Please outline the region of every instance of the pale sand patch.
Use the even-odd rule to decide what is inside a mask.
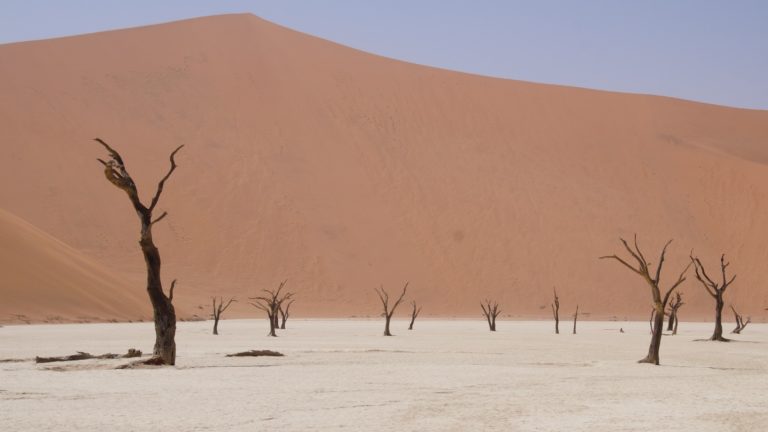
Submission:
[[[128,360],[104,360],[38,365],[32,362],[0,364],[0,431],[131,430],[258,430],[303,431],[307,430],[404,431],[488,430],[511,431],[618,431],[651,430],[678,431],[760,431],[768,421],[768,324],[751,324],[735,343],[694,342],[712,331],[711,323],[680,323],[680,335],[663,338],[661,367],[635,364],[644,355],[650,338],[646,322],[580,322],[578,334],[553,335],[551,322],[499,322],[496,334],[488,331],[484,321],[416,321],[415,331],[406,331],[407,321],[393,321],[394,337],[382,337],[383,322],[370,320],[293,320],[279,338],[266,338],[266,320],[225,320],[220,325],[221,336],[211,336],[211,322],[179,323],[177,367],[143,370],[107,370]],[[151,323],[7,326],[0,329],[0,358],[32,358],[36,355],[64,355],[80,350],[94,353],[123,351],[132,346],[150,352],[153,339]],[[286,357],[226,358],[225,354],[248,349],[269,349],[283,352]]]

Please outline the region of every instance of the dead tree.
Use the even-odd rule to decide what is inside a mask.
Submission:
[[[743,329],[751,322],[751,318],[747,316],[747,322],[743,321],[743,316],[738,313],[732,305],[729,307],[732,309],[735,319],[737,327],[731,332],[735,334],[740,334]]]
[[[560,308],[559,298],[557,294],[556,289],[553,288],[554,294],[554,300],[552,304],[551,305],[552,312],[555,323],[555,333],[559,335],[559,306]]]
[[[651,275],[650,263],[646,259],[639,247],[637,241],[637,237],[635,234],[634,241],[634,251],[623,238],[620,239],[623,245],[635,262],[638,263],[636,267],[614,254],[614,255],[599,257],[602,259],[614,259],[641,277],[650,286],[654,309],[653,332],[647,356],[639,361],[639,363],[651,363],[657,365],[659,364],[659,353],[663,327],[664,311],[671,294],[685,279],[685,275],[691,265],[690,262],[680,274],[675,282],[662,294],[659,284],[667,248],[671,240],[666,243],[661,252],[654,276]]]
[[[577,304],[576,309],[576,310],[573,316],[574,317],[573,324],[573,334],[576,334],[577,323],[579,306]]]
[[[249,304],[267,313],[270,326],[270,330],[267,336],[277,337],[276,330],[278,326],[278,320],[279,310],[283,302],[290,300],[293,294],[291,293],[280,295],[287,281],[282,281],[276,290],[263,290],[266,294],[262,296],[253,297],[248,299],[255,301]]]
[[[722,279],[720,282],[713,281],[707,274],[700,260],[691,254],[690,258],[695,268],[697,278],[710,296],[715,300],[715,328],[712,336],[709,340],[726,342],[729,340],[722,336],[723,331],[722,326],[722,310],[724,306],[724,294],[726,290],[735,279],[736,275],[728,279],[726,275],[726,270],[729,264],[724,258],[724,253],[721,257],[720,263]]]
[[[417,308],[417,303],[414,301],[411,302],[412,308],[411,319],[408,330],[412,330],[413,328],[414,323],[416,319],[420,313],[422,308],[420,307]]]
[[[292,299],[283,306],[281,302],[278,309],[281,319],[280,329],[283,330],[286,328],[286,322],[290,316],[290,308],[293,303],[296,300]]]
[[[403,300],[406,294],[407,288],[409,283],[406,281],[402,292],[390,309],[389,302],[389,297],[387,292],[383,288],[383,286],[375,290],[382,304],[383,310],[382,316],[385,317],[385,323],[384,336],[392,336],[390,329],[390,321],[396,309]]]
[[[233,298],[230,298],[225,305],[222,297],[218,298],[218,305],[216,297],[212,297],[213,308],[212,311],[212,316],[214,320],[213,335],[218,335],[218,326],[220,318],[223,313],[232,303],[237,301]]]
[[[667,330],[672,332],[673,336],[677,334],[678,322],[678,310],[685,304],[682,300],[682,295],[679,291],[675,293],[675,298],[669,302],[669,314]]]
[[[167,216],[167,212],[163,212],[160,216],[153,218],[153,213],[160,199],[165,183],[177,167],[174,157],[183,145],[176,148],[170,155],[170,168],[166,175],[159,181],[154,195],[149,205],[144,205],[140,199],[136,184],[127,171],[122,158],[118,152],[113,149],[102,139],[94,139],[103,146],[109,154],[109,161],[98,159],[104,167],[104,173],[107,180],[127,194],[139,218],[141,227],[139,243],[145,260],[147,271],[147,290],[153,309],[153,313],[156,336],[153,355],[161,360],[161,364],[174,365],[176,354],[175,334],[176,328],[176,316],[175,309],[172,303],[173,298],[174,280],[167,295],[163,291],[160,271],[161,267],[160,253],[153,241],[152,234],[152,226]]]
[[[499,308],[498,302],[492,301],[487,299],[481,302],[481,307],[486,318],[489,326],[490,331],[496,331],[496,319],[501,312]]]

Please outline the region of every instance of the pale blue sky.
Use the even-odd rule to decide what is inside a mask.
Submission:
[[[0,0],[0,43],[63,36],[230,12],[251,12],[273,22],[363,50],[411,62],[500,77],[619,91],[657,94],[733,106],[768,109],[768,0],[646,0],[640,1],[618,0],[567,1],[439,0],[309,0],[301,1],[279,0]]]

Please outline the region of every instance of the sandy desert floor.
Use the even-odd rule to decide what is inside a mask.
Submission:
[[[647,322],[582,322],[577,335],[570,335],[570,323],[563,323],[564,334],[553,335],[551,322],[499,322],[499,332],[490,333],[483,321],[417,321],[414,332],[405,330],[407,322],[393,322],[394,337],[382,337],[380,320],[296,320],[277,338],[265,337],[265,320],[226,320],[220,324],[221,336],[211,336],[211,322],[185,322],[178,325],[178,366],[155,369],[112,370],[128,360],[94,360],[36,365],[33,361],[0,363],[0,431],[149,430],[199,431],[246,430],[462,431],[469,430],[530,431],[763,431],[768,420],[768,324],[751,324],[735,343],[695,342],[711,333],[710,323],[682,323],[680,334],[663,338],[661,367],[635,364],[646,352],[649,335]],[[154,336],[150,323],[5,326],[0,329],[0,358],[30,359],[35,356],[64,355],[80,350],[92,353],[123,352],[132,346],[149,352]],[[275,349],[286,354],[281,358],[225,358],[225,354],[250,349]]]

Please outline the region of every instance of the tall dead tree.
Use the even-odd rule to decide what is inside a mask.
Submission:
[[[498,316],[501,312],[498,302],[486,299],[484,302],[481,302],[481,306],[483,313],[487,320],[489,327],[490,331],[496,331],[496,320]]]
[[[276,330],[278,326],[278,320],[279,310],[283,302],[290,300],[293,294],[289,293],[282,294],[282,291],[287,281],[282,281],[276,290],[263,289],[265,294],[266,295],[248,298],[254,301],[249,304],[267,313],[270,328],[268,336],[277,337]]]
[[[724,306],[724,294],[726,290],[735,279],[736,275],[728,279],[726,275],[726,270],[729,264],[724,258],[724,253],[720,260],[720,266],[722,279],[717,283],[708,276],[700,260],[692,255],[690,257],[691,261],[694,265],[697,278],[710,296],[715,300],[715,328],[712,336],[709,340],[716,341],[721,341],[725,342],[729,340],[722,336],[723,331],[722,326],[722,310]]]
[[[576,334],[577,323],[579,307],[577,304],[576,309],[576,310],[573,316],[574,317],[573,324],[573,334]]]
[[[732,305],[730,307],[733,312],[735,318],[736,324],[736,328],[731,332],[735,334],[740,334],[743,329],[751,322],[751,318],[747,316],[747,322],[744,321],[742,315],[739,314]]]
[[[678,322],[678,310],[685,304],[682,300],[682,295],[679,291],[675,293],[675,298],[669,302],[668,323],[667,330],[672,332],[673,336],[677,334]]]
[[[237,301],[233,298],[230,298],[225,305],[223,298],[219,297],[217,304],[217,297],[212,297],[212,316],[214,320],[213,335],[218,335],[218,327],[219,321],[223,313],[232,303]]]
[[[668,246],[672,240],[668,241],[664,246],[660,255],[659,261],[656,267],[655,276],[651,275],[650,263],[646,259],[639,247],[637,241],[637,237],[635,234],[634,239],[634,249],[622,238],[620,239],[623,245],[637,265],[634,266],[618,256],[614,255],[599,257],[602,259],[614,259],[633,272],[640,276],[650,286],[654,309],[653,333],[647,356],[639,361],[639,363],[651,363],[657,365],[659,364],[659,353],[663,327],[664,315],[664,311],[671,294],[680,284],[685,281],[685,275],[691,265],[690,262],[680,274],[675,282],[662,294],[661,289],[659,285],[666,252]]]
[[[153,353],[156,364],[174,365],[176,356],[175,332],[176,328],[176,316],[175,309],[172,303],[175,279],[172,283],[167,296],[163,291],[160,271],[162,266],[159,251],[153,242],[152,231],[152,226],[167,216],[167,212],[163,212],[160,216],[153,218],[153,213],[160,199],[165,183],[177,167],[175,160],[175,155],[184,145],[177,147],[170,155],[170,167],[168,172],[159,182],[149,205],[144,205],[140,199],[136,184],[127,171],[121,155],[100,138],[94,139],[108,151],[109,161],[97,159],[104,167],[104,173],[108,181],[126,193],[140,221],[140,245],[144,258],[147,270],[147,291],[152,305],[156,338]]]
[[[554,300],[552,304],[551,305],[553,316],[555,323],[555,333],[559,335],[559,306],[560,308],[559,298],[557,294],[556,289],[553,288],[554,296]]]
[[[281,319],[280,329],[282,330],[286,329],[286,322],[290,316],[290,306],[294,303],[295,299],[290,299],[283,307],[282,302],[278,309]]]
[[[413,328],[414,323],[416,319],[420,313],[422,308],[420,307],[417,308],[417,304],[414,300],[411,303],[412,306],[411,319],[408,330],[412,330]]]
[[[403,300],[406,294],[407,288],[409,283],[406,281],[402,292],[398,298],[390,308],[389,301],[389,296],[382,286],[375,290],[382,304],[383,310],[382,316],[385,318],[385,323],[384,336],[392,336],[390,329],[390,321],[396,309]]]

